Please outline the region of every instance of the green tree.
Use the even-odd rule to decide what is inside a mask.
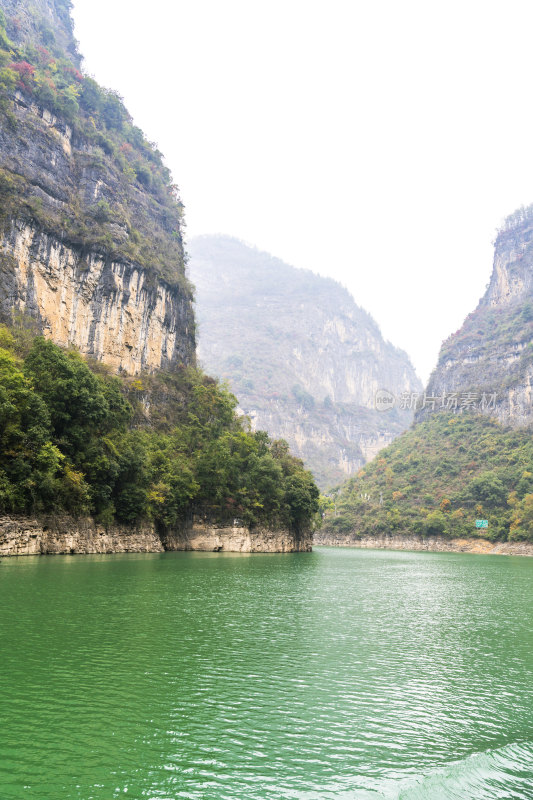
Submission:
[[[285,501],[288,507],[291,524],[298,528],[304,527],[318,510],[319,491],[310,473],[305,471],[298,471],[288,477],[285,482]]]
[[[446,517],[440,510],[436,510],[428,514],[424,522],[424,532],[428,535],[443,535],[446,530]]]
[[[481,503],[489,507],[502,506],[506,504],[507,493],[504,485],[495,473],[491,472],[485,472],[472,480],[469,491],[473,500]]]
[[[89,440],[107,427],[105,423],[109,416],[109,407],[100,382],[77,353],[63,351],[51,342],[39,337],[35,341],[24,363],[25,374],[31,379],[36,391],[46,404],[50,417],[54,439],[66,453],[76,456],[84,451]]]

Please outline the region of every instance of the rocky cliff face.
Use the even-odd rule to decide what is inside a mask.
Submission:
[[[15,313],[33,318],[44,335],[63,346],[76,346],[82,353],[107,363],[114,369],[130,374],[195,362],[194,320],[191,288],[186,278],[181,229],[182,208],[159,154],[134,125],[116,96],[103,90],[76,70],[77,56],[66,0],[13,3],[0,0],[0,7],[5,13],[7,30],[22,49],[12,46],[13,76],[18,76],[15,90],[0,97],[0,316],[9,323]],[[49,27],[54,37],[48,48],[41,43]],[[70,62],[54,54],[68,54]],[[49,110],[54,106],[66,112]]]
[[[234,413],[234,400],[211,378],[187,366],[196,362],[192,289],[186,277],[182,235],[183,206],[161,154],[134,123],[119,96],[81,72],[69,17],[70,0],[0,0],[0,302],[2,382],[0,511],[21,516],[0,518],[0,554],[140,552],[168,549],[229,550],[247,552],[291,552],[311,549],[309,526],[317,507],[318,490],[311,477],[284,448],[271,446],[268,437],[251,435]],[[72,347],[124,374],[117,380],[105,370],[34,336],[37,329],[62,348]],[[225,527],[205,522],[235,517],[256,526],[248,529],[237,519]],[[201,512],[204,521],[189,522]],[[129,378],[143,371],[142,379]]]
[[[493,273],[485,294],[477,308],[465,321],[464,325],[443,344],[437,366],[430,379],[426,395],[437,400],[431,400],[418,413],[419,419],[440,408],[470,408],[493,416],[503,424],[519,427],[533,423],[533,207],[515,213],[508,220],[496,239]]]
[[[384,389],[399,397],[404,392],[419,391],[421,387],[407,356],[384,340],[374,320],[355,303],[347,291],[334,281],[289,266],[230,237],[207,237],[194,239],[190,244],[190,272],[197,289],[197,315],[199,322],[199,357],[209,371],[228,380],[244,413],[250,416],[254,427],[267,430],[273,437],[286,439],[294,452],[303,458],[323,486],[335,484],[358,469],[411,423],[412,412],[396,408],[384,412],[376,411],[375,400],[377,390]]]
[[[6,16],[6,28],[11,40],[18,45],[25,45],[38,44],[54,49],[59,53],[66,53],[71,61],[78,67],[81,59],[77,49],[77,43],[74,37],[72,22],[70,15],[71,4],[70,0],[2,0],[1,6]]]
[[[309,552],[312,548],[312,536],[310,530],[297,533],[282,529],[276,530],[262,528],[249,529],[238,524],[222,526],[198,521],[161,535],[152,523],[144,523],[133,527],[119,524],[104,526],[89,518],[55,517],[40,519],[0,516],[0,557],[58,554],[104,554],[109,553],[183,551],[267,553],[282,552]]]
[[[250,529],[237,523],[232,526],[215,525],[206,523],[197,522],[181,531],[174,531],[162,537],[162,542],[166,550],[175,551],[233,552],[254,553],[276,553],[311,552],[313,539],[310,529],[297,533],[285,529],[279,529],[275,530],[258,527]]]
[[[442,345],[438,364],[417,404],[416,424],[400,437],[354,479],[343,485],[316,541],[323,544],[414,549],[446,549],[523,554],[533,554],[533,442],[531,426],[533,422],[533,206],[511,215],[496,239],[493,274],[482,299],[460,329]],[[489,542],[477,539],[484,529]]]
[[[162,281],[149,282],[145,271],[134,264],[114,259],[96,251],[83,252],[47,233],[32,221],[12,220],[9,230],[0,235],[0,314],[8,321],[17,310],[37,320],[42,333],[63,347],[75,346],[80,352],[110,365],[114,370],[134,375],[142,370],[150,371],[171,366],[175,363],[191,363],[195,357],[190,305],[181,293]]]

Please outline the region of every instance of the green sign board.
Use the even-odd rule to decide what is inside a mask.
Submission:
[[[476,528],[488,528],[488,520],[476,520],[475,525],[476,523]]]

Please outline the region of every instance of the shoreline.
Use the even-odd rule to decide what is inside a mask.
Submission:
[[[314,546],[341,547],[363,549],[376,549],[435,552],[447,552],[492,555],[533,556],[533,542],[493,542],[489,540],[475,537],[462,537],[455,539],[450,539],[440,536],[421,536],[413,534],[385,534],[373,536],[366,536],[359,539],[318,534],[313,542]]]
[[[250,530],[237,520],[230,524],[213,524],[204,520],[196,519],[184,524],[182,528],[161,532],[150,522],[139,523],[136,527],[117,524],[103,526],[91,518],[75,518],[67,516],[37,518],[0,516],[0,558],[18,556],[68,554],[162,553],[168,551],[268,553],[310,552],[312,545],[311,531],[296,532],[286,529],[271,529],[258,526]]]
[[[98,524],[91,518],[73,518],[68,516],[40,518],[0,516],[0,558],[31,555],[149,553],[173,551],[268,553],[310,552],[313,547],[325,547],[425,552],[446,552],[490,555],[533,556],[533,542],[495,542],[479,537],[461,537],[454,539],[438,536],[424,536],[412,534],[383,534],[363,537],[334,535],[317,533],[313,538],[308,530],[299,535],[287,530],[273,530],[259,527],[251,530],[239,524],[218,525],[197,519],[177,530],[158,532],[152,523],[146,522],[133,527],[117,524],[106,527]]]

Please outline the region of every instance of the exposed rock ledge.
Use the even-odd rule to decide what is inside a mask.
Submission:
[[[312,538],[310,532],[297,535],[287,530],[250,529],[236,526],[218,526],[201,523],[190,525],[182,531],[174,531],[161,537],[152,524],[146,523],[133,527],[118,525],[106,527],[97,524],[90,518],[75,519],[67,517],[44,519],[0,516],[0,556],[10,556],[56,554],[87,554],[161,552],[168,550],[224,551],[237,552],[306,552],[311,550]]]
[[[362,538],[339,536],[317,533],[314,538],[314,545],[378,549],[443,552],[455,552],[502,555],[524,555],[533,556],[533,543],[525,542],[493,542],[480,538],[464,538],[450,539],[438,536],[424,536],[394,534],[374,536],[366,536]]]
[[[281,552],[310,552],[312,548],[312,534],[307,532],[297,535],[286,529],[274,530],[263,528],[255,528],[251,530],[245,527],[227,527],[211,525],[203,523],[197,523],[182,531],[174,531],[162,537],[165,550],[225,551],[236,552],[268,552],[272,553]]]

